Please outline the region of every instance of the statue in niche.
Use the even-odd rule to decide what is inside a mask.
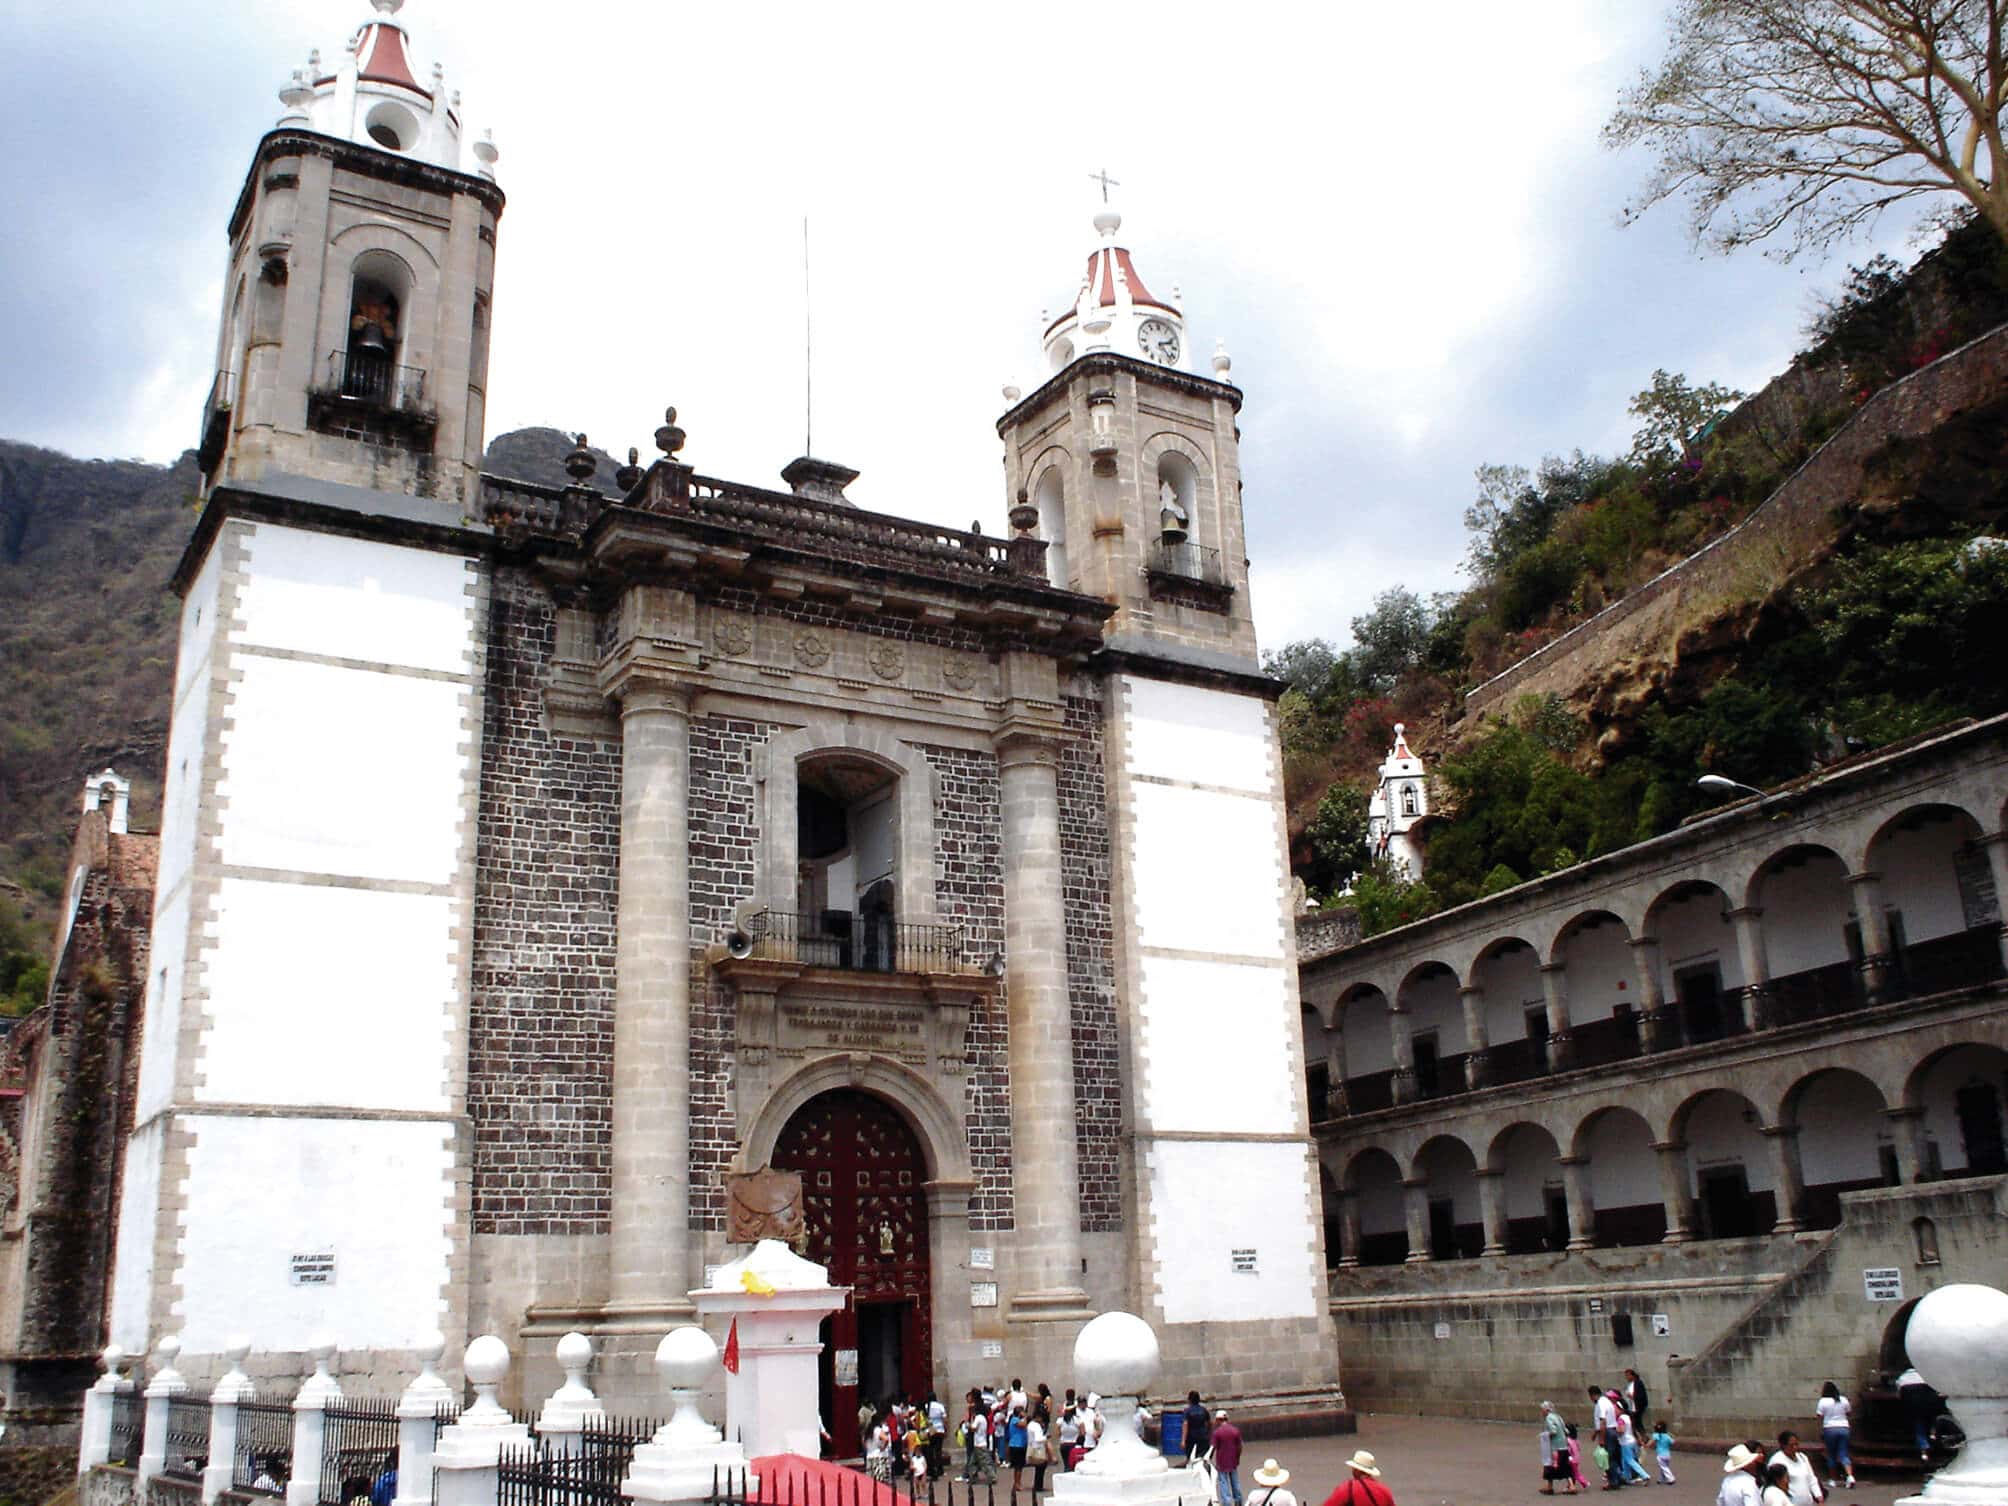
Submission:
[[[881,1220],[878,1231],[879,1253],[886,1258],[895,1254],[895,1233],[889,1221]]]
[[[802,1176],[798,1172],[784,1171],[765,1165],[752,1172],[725,1174],[728,1209],[728,1242],[750,1244],[770,1238],[786,1242],[800,1254],[806,1247],[807,1231],[804,1216]]]
[[[1162,538],[1171,543],[1181,542],[1186,538],[1189,515],[1170,479],[1162,479],[1160,483],[1160,521]]]

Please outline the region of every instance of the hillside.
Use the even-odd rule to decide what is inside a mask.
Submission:
[[[134,780],[132,820],[142,830],[157,825],[178,606],[166,584],[194,523],[197,475],[191,455],[167,467],[128,461],[90,461],[0,440],[0,687],[0,1010],[38,1001],[37,967],[46,956],[85,777],[109,764]],[[532,428],[496,437],[486,463],[500,473],[561,485],[572,437],[556,429]],[[597,483],[610,489],[615,463],[603,457]]]

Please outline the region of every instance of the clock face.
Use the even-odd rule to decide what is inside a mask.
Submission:
[[[1180,349],[1179,333],[1172,325],[1160,319],[1151,318],[1143,321],[1138,329],[1139,347],[1146,358],[1160,365],[1171,366],[1177,361]]]

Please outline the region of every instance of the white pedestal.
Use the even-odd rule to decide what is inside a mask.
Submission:
[[[2008,1506],[2008,1293],[1977,1284],[1954,1284],[1928,1293],[1915,1307],[1904,1339],[1912,1363],[1939,1394],[1968,1439],[1951,1466],[1930,1477],[1920,1494],[1900,1500],[1897,1506]]]
[[[1106,1396],[1100,1404],[1104,1423],[1103,1441],[1085,1456],[1079,1469],[1062,1474],[1051,1481],[1052,1506],[1179,1506],[1204,1506],[1210,1496],[1204,1476],[1184,1466],[1173,1468],[1165,1458],[1141,1439],[1137,1426],[1138,1398],[1131,1396]]]
[[[829,1287],[826,1269],[794,1255],[779,1241],[763,1240],[747,1256],[719,1268],[710,1287],[689,1293],[700,1315],[737,1323],[739,1371],[727,1376],[725,1437],[743,1446],[748,1458],[790,1452],[813,1460],[820,1456],[819,1366],[821,1320],[847,1303],[849,1289]]]
[[[726,1441],[702,1416],[698,1406],[700,1390],[719,1365],[718,1345],[700,1328],[692,1325],[671,1331],[658,1346],[655,1364],[670,1389],[675,1409],[669,1421],[636,1450],[622,1486],[622,1494],[645,1506],[704,1501],[722,1496],[748,1500],[757,1498],[760,1482],[751,1472],[746,1451],[737,1441]]]

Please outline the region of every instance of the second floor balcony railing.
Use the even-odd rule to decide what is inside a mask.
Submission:
[[[359,349],[330,351],[326,365],[325,391],[328,395],[381,411],[405,413],[420,413],[427,407],[427,372],[422,368],[394,363],[386,352]]]
[[[963,927],[951,924],[899,922],[889,916],[837,911],[806,913],[764,910],[747,917],[730,948],[733,955],[826,968],[883,973],[940,973],[966,970]]]
[[[1183,540],[1158,539],[1152,546],[1148,568],[1158,575],[1199,582],[1213,586],[1225,586],[1226,579],[1219,550]]]

